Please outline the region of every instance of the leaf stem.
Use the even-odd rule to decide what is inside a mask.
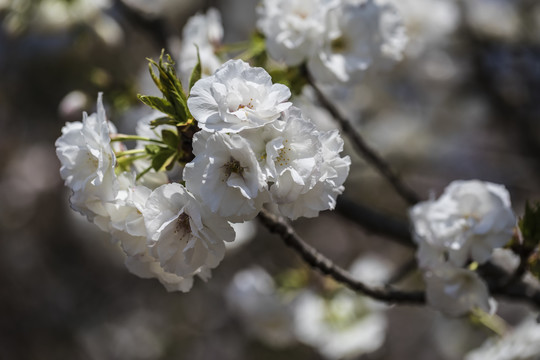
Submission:
[[[127,156],[146,153],[146,150],[144,149],[131,149],[133,150],[128,150],[119,152],[115,154],[117,158]]]

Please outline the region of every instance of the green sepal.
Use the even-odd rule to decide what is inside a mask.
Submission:
[[[197,81],[201,79],[202,75],[202,68],[201,64],[199,51],[199,47],[195,44],[197,52],[197,63],[193,69],[193,70],[190,77],[189,84],[189,88],[190,92],[193,86]]]
[[[161,134],[162,136],[163,142],[172,149],[176,150],[178,147],[179,142],[179,138],[177,134],[174,132],[170,130],[162,130]]]

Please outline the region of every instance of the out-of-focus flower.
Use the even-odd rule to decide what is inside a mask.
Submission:
[[[427,301],[430,306],[450,316],[458,316],[463,315],[476,308],[482,309],[487,312],[494,312],[496,304],[494,300],[490,298],[488,287],[477,274],[471,270],[454,267],[450,265],[441,265],[424,273],[424,277],[426,284],[426,291]]]
[[[86,95],[81,91],[75,90],[67,94],[61,101],[59,105],[59,111],[60,115],[64,118],[70,118],[75,116],[79,117],[84,107],[88,105],[88,99]]]
[[[254,267],[238,272],[234,277],[227,289],[226,294],[227,303],[233,312],[237,314],[242,322],[249,332],[263,342],[274,347],[284,347],[294,343],[295,339],[293,332],[292,309],[289,303],[285,302],[277,294],[274,281],[266,271],[258,267]]]
[[[187,102],[189,109],[201,128],[206,131],[215,131],[236,133],[244,129],[261,127],[270,122],[277,120],[281,112],[290,107],[291,103],[287,101],[291,94],[289,89],[281,84],[273,84],[270,76],[263,68],[253,68],[241,60],[230,60],[224,64],[211,76],[198,81],[191,90],[191,94]]]
[[[501,185],[475,180],[468,181],[455,181],[450,184],[439,199],[419,203],[410,210],[410,216],[414,226],[414,239],[420,245],[419,260],[421,267],[428,267],[443,261],[446,256],[450,262],[457,266],[463,266],[469,258],[481,264],[489,259],[493,250],[504,245],[511,239],[516,220],[510,205],[510,198],[506,189]]]
[[[529,317],[524,320],[514,329],[505,334],[502,338],[493,338],[489,339],[479,348],[472,351],[465,356],[465,360],[531,360],[540,358],[540,326],[534,317]]]
[[[445,41],[445,38],[455,30],[460,23],[459,5],[453,0],[389,0],[400,12],[410,40],[407,49],[407,53],[414,56],[419,54],[429,46],[439,44]]]
[[[309,59],[308,64],[310,71],[316,79],[322,82],[343,82],[358,81],[366,70],[375,63],[379,66],[386,66],[396,60],[400,60],[407,41],[404,29],[399,15],[395,8],[389,3],[381,3],[374,0],[366,0],[364,1],[345,1],[339,6],[333,7],[327,12],[324,25],[325,31],[321,37],[316,55]]]
[[[350,269],[351,274],[357,279],[370,286],[382,286],[388,281],[391,275],[392,264],[387,260],[378,256],[377,254],[364,254],[358,258],[351,264]]]
[[[264,0],[258,10],[260,17],[257,24],[259,28],[266,37],[266,42],[267,50],[270,56],[275,59],[281,61],[290,66],[297,65],[314,55],[317,49],[317,44],[319,37],[323,35],[325,31],[323,24],[325,15],[331,1],[325,0]]]
[[[223,28],[221,22],[221,17],[219,11],[214,8],[210,8],[205,15],[201,14],[197,14],[190,18],[183,29],[182,44],[180,52],[179,63],[180,77],[184,86],[188,85],[189,80],[191,73],[197,62],[197,50],[198,50],[201,62],[202,78],[213,74],[215,70],[221,66],[222,62],[216,54],[217,49],[221,43],[223,36]]]
[[[295,302],[295,334],[299,340],[314,347],[327,359],[349,359],[357,357],[362,354],[371,353],[381,347],[385,339],[385,333],[387,325],[386,317],[378,306],[374,306],[369,299],[361,297],[347,289],[343,289],[331,298],[327,299],[321,297],[310,291],[303,292]]]
[[[493,0],[489,1],[479,0],[471,0],[464,3],[466,11],[465,13],[467,23],[472,29],[481,34],[505,40],[515,40],[519,34],[521,23],[515,4],[511,1],[501,0]],[[493,19],[504,19],[504,21],[493,21]]]

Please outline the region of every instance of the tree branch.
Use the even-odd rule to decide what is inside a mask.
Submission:
[[[358,204],[344,196],[340,196],[337,201],[336,210],[340,215],[374,233],[385,235],[386,238],[409,248],[415,248],[416,246],[411,237],[410,232],[410,225],[406,222],[375,211],[365,206]]]
[[[296,234],[293,228],[281,217],[275,215],[264,209],[257,215],[261,223],[272,233],[279,235],[287,245],[294,249],[311,267],[315,268],[351,289],[357,292],[383,302],[398,304],[405,304],[422,305],[426,303],[425,292],[421,291],[402,291],[394,289],[388,286],[384,288],[371,287],[355,279],[349,272],[335,264]],[[511,283],[504,281],[513,275],[490,262],[481,266],[480,274],[486,281],[493,296],[526,302],[540,309],[540,289],[522,280],[512,281]]]
[[[349,136],[357,150],[365,159],[379,171],[382,176],[386,178],[395,190],[409,205],[413,205],[419,202],[420,198],[415,192],[402,182],[399,177],[390,167],[374,150],[370,148],[361,136],[353,127],[350,123],[339,111],[336,107],[325,95],[316,84],[309,71],[306,71],[306,77],[308,82],[314,90],[319,101],[330,113],[339,124],[343,132]]]
[[[259,213],[258,217],[262,224],[271,232],[280,236],[288,246],[292,247],[309,265],[320,270],[323,274],[328,275],[335,280],[360,293],[368,296],[374,299],[389,303],[414,304],[425,304],[425,293],[417,291],[409,292],[401,291],[390,288],[379,288],[371,287],[355,279],[349,272],[333,263],[332,261],[320,253],[314,248],[305,242],[297,235],[293,229],[284,219],[273,214],[264,209]]]

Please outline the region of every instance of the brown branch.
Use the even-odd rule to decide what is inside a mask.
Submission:
[[[309,71],[306,71],[306,77],[308,82],[314,90],[319,102],[326,108],[339,124],[343,132],[349,136],[357,150],[365,159],[379,171],[382,176],[386,178],[395,190],[409,205],[413,205],[419,202],[420,198],[415,192],[402,182],[399,177],[390,167],[374,150],[370,148],[361,136],[353,127],[349,121],[342,115],[336,107],[317,86]]]
[[[287,245],[294,249],[311,267],[315,268],[355,291],[377,300],[389,303],[422,305],[426,303],[425,292],[421,291],[403,291],[394,289],[389,286],[383,288],[377,287],[371,287],[355,279],[349,272],[335,264],[329,259],[303,240],[283,218],[275,215],[264,209],[257,215],[261,223],[272,233],[279,235]],[[540,309],[540,289],[522,280],[510,282],[504,280],[512,275],[496,265],[488,263],[480,267],[480,274],[487,282],[493,296],[526,302]]]
[[[349,272],[333,263],[332,261],[320,253],[314,248],[305,242],[297,235],[293,229],[284,219],[273,214],[264,209],[259,213],[258,217],[262,224],[271,232],[280,236],[288,246],[292,247],[310,266],[319,270],[324,274],[329,276],[353,290],[377,300],[389,303],[414,304],[425,304],[425,293],[417,291],[408,292],[387,288],[381,288],[371,287],[355,279]]]

